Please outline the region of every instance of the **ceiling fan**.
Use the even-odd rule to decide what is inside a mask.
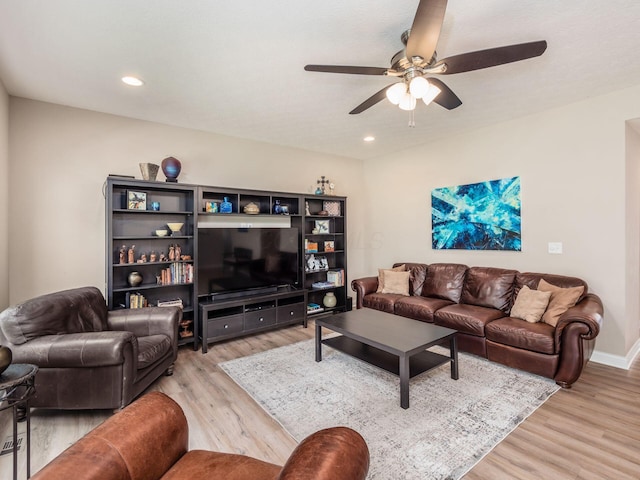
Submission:
[[[305,65],[305,71],[368,75],[383,75],[395,77],[401,80],[384,88],[376,93],[352,110],[349,114],[359,114],[388,97],[389,101],[404,110],[414,110],[416,106],[416,99],[422,99],[426,105],[432,101],[449,110],[456,108],[463,104],[453,91],[438,79],[425,76],[434,74],[445,75],[472,71],[540,56],[548,48],[545,40],[488,49],[461,54],[438,60],[435,49],[439,38],[448,0],[420,0],[411,29],[404,32],[401,37],[405,48],[392,56],[390,68],[328,65]]]

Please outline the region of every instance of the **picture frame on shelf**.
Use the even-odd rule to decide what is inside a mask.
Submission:
[[[325,241],[324,244],[324,251],[327,252],[334,252],[335,250],[335,242],[333,241]]]
[[[127,190],[127,210],[147,210],[147,193],[138,191],[131,190]]]
[[[328,212],[328,216],[339,216],[341,215],[340,208],[340,202],[338,201],[323,201],[323,210],[327,212]]]
[[[326,234],[330,233],[330,231],[329,220],[315,220],[315,229],[317,229],[317,233],[320,234]]]

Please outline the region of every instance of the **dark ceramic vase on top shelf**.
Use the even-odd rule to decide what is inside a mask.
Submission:
[[[166,177],[166,182],[171,182],[175,183],[178,181],[177,178],[181,171],[181,162],[177,159],[173,157],[167,157],[162,161],[161,166],[162,170]]]

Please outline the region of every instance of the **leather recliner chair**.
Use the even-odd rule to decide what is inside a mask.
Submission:
[[[34,476],[32,480],[114,480],[118,479],[147,480],[161,479],[166,480],[218,479],[231,480],[365,480],[369,466],[369,453],[365,440],[355,431],[346,427],[332,427],[315,432],[302,441],[291,454],[283,467],[244,455],[202,450],[188,450],[188,425],[182,408],[167,395],[160,392],[150,392],[107,420],[60,454]]]
[[[183,313],[178,307],[156,307],[108,311],[103,294],[96,287],[83,287],[40,296],[8,308],[0,314],[0,343],[12,349],[13,363],[29,363],[39,366],[35,381],[36,394],[30,401],[30,407],[60,409],[122,409],[164,373],[171,375],[177,355],[178,325]]]

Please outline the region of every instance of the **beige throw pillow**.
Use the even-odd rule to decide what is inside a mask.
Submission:
[[[540,321],[543,315],[546,310],[550,300],[551,292],[545,291],[533,290],[525,285],[520,290],[512,307],[510,316],[524,320],[530,323],[536,323]]]
[[[393,270],[385,272],[384,277],[384,287],[381,293],[400,294],[405,296],[409,296],[409,286],[410,272],[404,271],[406,272],[394,271]]]
[[[388,269],[378,269],[379,274],[378,277],[378,287],[375,293],[382,293],[385,283],[385,272],[402,272],[406,271],[406,265],[404,264],[399,266]]]
[[[559,317],[570,308],[573,307],[584,292],[584,286],[573,287],[569,288],[563,288],[550,284],[543,279],[540,279],[537,290],[551,292],[551,296],[549,304],[545,313],[543,314],[542,321],[555,327],[557,325]]]

